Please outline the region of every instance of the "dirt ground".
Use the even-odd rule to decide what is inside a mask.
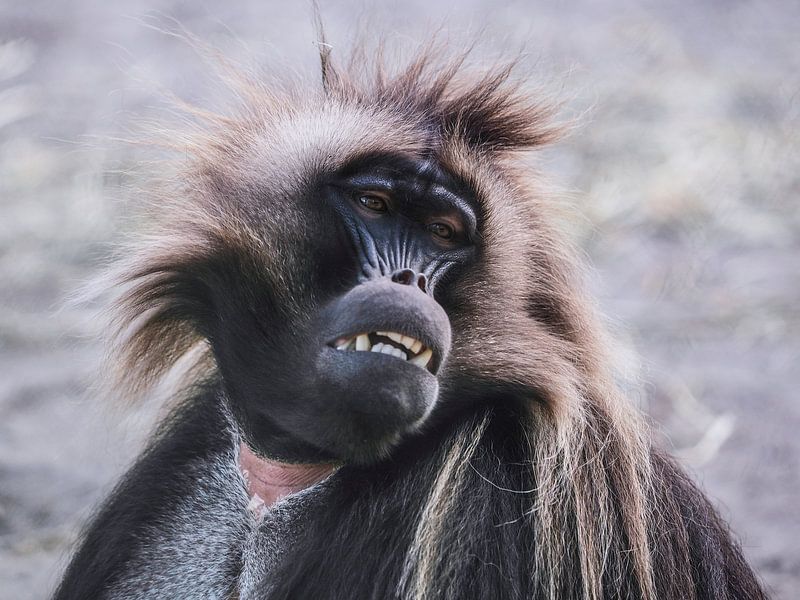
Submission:
[[[481,35],[484,52],[525,47],[521,60],[564,99],[564,115],[581,120],[572,136],[536,159],[578,209],[571,228],[593,266],[592,285],[642,386],[641,402],[653,417],[656,430],[700,480],[740,537],[747,555],[777,598],[800,597],[800,366],[800,35],[800,2],[705,1],[673,3],[588,0],[569,3],[472,1],[453,7],[423,1],[369,3],[322,0],[323,12],[333,40],[345,46],[358,24],[412,46],[443,22],[453,40],[468,32]],[[99,271],[121,229],[120,217],[131,199],[120,190],[133,181],[131,153],[109,139],[124,134],[138,119],[153,118],[157,85],[197,102],[212,95],[202,63],[184,43],[158,30],[177,19],[185,28],[237,57],[253,53],[286,69],[314,69],[314,37],[306,3],[72,0],[0,3],[0,598],[45,598],[56,582],[80,523],[131,459],[149,422],[148,409],[124,416],[103,410],[88,386],[98,377],[99,346],[91,308],[66,305],[67,297]]]

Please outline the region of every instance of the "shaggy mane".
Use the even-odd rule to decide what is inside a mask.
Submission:
[[[492,300],[511,290],[518,314],[495,315],[489,324],[466,318],[454,327],[500,350],[488,353],[455,341],[451,368],[477,381],[493,383],[500,397],[513,397],[522,408],[511,417],[483,408],[448,431],[441,446],[418,460],[419,471],[397,474],[415,493],[392,540],[403,553],[402,560],[379,553],[362,559],[343,546],[375,548],[363,531],[392,527],[371,504],[335,507],[347,518],[322,510],[314,522],[331,537],[307,537],[275,589],[314,591],[313,569],[336,576],[326,557],[340,555],[356,570],[361,559],[375,569],[362,575],[360,592],[383,584],[367,580],[377,571],[400,582],[392,594],[409,599],[458,598],[458,589],[470,594],[502,579],[490,566],[476,564],[470,529],[511,547],[496,559],[513,566],[518,598],[734,598],[723,587],[746,566],[712,509],[675,466],[652,448],[643,420],[615,384],[601,326],[582,290],[570,247],[546,219],[551,207],[512,165],[518,151],[532,150],[557,138],[553,105],[527,93],[514,75],[513,62],[482,72],[467,66],[469,51],[441,60],[442,47],[432,43],[403,67],[393,69],[385,60],[386,50],[359,48],[345,66],[339,66],[321,34],[321,88],[312,93],[242,75],[233,78],[241,105],[228,116],[184,106],[188,131],[169,133],[167,143],[183,157],[175,181],[150,204],[158,219],[149,235],[124,258],[114,276],[114,370],[124,395],[143,394],[189,352],[188,381],[216,378],[203,324],[212,290],[225,285],[224,274],[232,256],[265,276],[281,259],[246,211],[235,205],[235,196],[259,193],[253,170],[261,169],[277,194],[289,199],[295,190],[268,171],[269,163],[248,153],[261,140],[290,140],[290,155],[316,143],[303,163],[282,167],[302,179],[335,166],[338,148],[380,148],[381,135],[396,135],[389,143],[408,153],[438,153],[464,178],[489,194],[498,189],[515,201],[501,200],[487,219],[487,287],[463,292],[473,307],[489,310]],[[342,481],[362,482],[370,500],[386,501],[386,490],[374,484],[389,477],[342,469]],[[508,234],[524,247],[525,256],[507,256],[516,246],[503,246],[504,226],[513,231],[512,218],[525,219],[533,231]],[[702,563],[708,557],[722,563],[720,593]],[[484,584],[465,571],[465,564],[486,572]],[[276,295],[303,282],[275,282]],[[520,525],[518,530],[489,524],[493,518]],[[704,546],[691,539],[697,535],[715,538]],[[712,524],[698,534],[698,515]],[[512,284],[505,288],[488,280],[493,275]],[[386,130],[370,131],[374,122],[388,122]]]

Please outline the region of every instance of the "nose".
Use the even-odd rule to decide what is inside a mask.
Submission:
[[[396,283],[403,285],[416,286],[423,292],[427,294],[428,292],[428,283],[427,278],[424,274],[418,273],[411,269],[405,268],[394,272],[391,276],[391,280]]]

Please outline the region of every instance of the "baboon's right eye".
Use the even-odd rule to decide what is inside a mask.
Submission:
[[[363,194],[358,197],[359,203],[368,210],[381,213],[388,211],[388,203],[384,198],[374,194]]]

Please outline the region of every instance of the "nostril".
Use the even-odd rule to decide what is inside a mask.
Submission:
[[[392,274],[391,279],[394,282],[403,285],[416,286],[425,293],[427,294],[428,285],[427,278],[424,274],[419,274],[411,269],[403,269],[397,271]]]
[[[394,273],[391,278],[393,282],[398,283],[404,285],[411,285],[415,282],[416,278],[416,273],[410,269],[403,269]]]

